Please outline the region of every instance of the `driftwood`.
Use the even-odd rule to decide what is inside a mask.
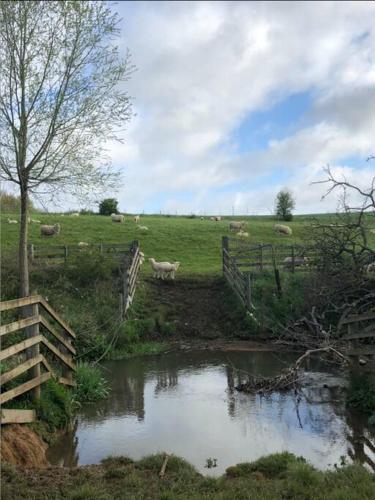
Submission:
[[[249,375],[248,381],[237,386],[236,389],[241,392],[264,394],[280,391],[288,390],[292,388],[296,389],[300,382],[301,376],[301,367],[304,361],[310,357],[310,355],[323,352],[330,353],[340,360],[341,362],[350,363],[350,361],[341,353],[332,347],[324,347],[320,348],[307,350],[302,356],[301,355],[292,366],[284,370],[278,375],[274,377],[265,377]]]
[[[169,458],[170,455],[166,453],[165,456],[161,469],[159,473],[160,480],[161,479],[163,479],[165,475],[165,472]]]

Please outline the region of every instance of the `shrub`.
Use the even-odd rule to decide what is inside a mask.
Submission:
[[[95,402],[108,396],[109,392],[109,387],[99,368],[91,364],[84,362],[82,362],[77,364],[76,375],[76,386],[74,391],[76,400],[80,403],[89,402]]]
[[[118,212],[118,201],[114,198],[109,198],[102,200],[99,204],[99,214],[102,215],[110,215],[113,213],[117,214]]]
[[[263,457],[254,462],[248,463],[240,463],[235,466],[227,468],[226,472],[227,476],[234,477],[244,477],[256,472],[260,472],[267,478],[274,478],[279,477],[286,472],[289,466],[293,464],[306,462],[302,457],[298,457],[288,452],[282,452],[273,454]]]
[[[74,399],[70,391],[55,380],[49,379],[42,387],[40,399],[35,401],[35,407],[38,418],[46,423],[51,431],[66,427],[70,422],[75,410],[76,406]]]

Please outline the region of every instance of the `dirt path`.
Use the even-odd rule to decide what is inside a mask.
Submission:
[[[162,310],[165,319],[169,322],[174,324],[176,336],[185,339],[199,338],[201,339],[240,338],[245,335],[246,329],[244,322],[245,314],[239,307],[232,294],[221,278],[204,278],[167,280],[165,281],[148,278],[145,281],[148,291],[148,299],[155,308],[157,303]]]

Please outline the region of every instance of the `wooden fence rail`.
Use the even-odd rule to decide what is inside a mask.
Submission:
[[[35,295],[24,298],[0,302],[0,312],[2,312],[2,324],[0,328],[1,345],[0,360],[5,371],[1,376],[1,385],[0,404],[2,405],[27,392],[33,391],[33,398],[39,398],[42,384],[53,377],[62,384],[74,386],[73,375],[76,369],[74,359],[76,352],[73,345],[75,334],[62,318],[61,318],[41,295]],[[35,417],[35,412],[29,410],[1,409],[1,423],[9,423],[14,422],[21,423],[33,421]],[[6,311],[12,311],[11,315],[8,314],[8,321],[3,318]],[[15,380],[22,375],[22,380]]]
[[[58,262],[68,261],[68,259],[88,252],[106,256],[118,257],[122,257],[130,252],[134,242],[125,242],[127,243],[115,244],[106,244],[102,243],[94,244],[88,244],[87,246],[69,245],[38,245],[30,244],[28,247],[28,254],[31,262],[36,263],[47,260]]]
[[[139,243],[138,241],[133,241],[130,251],[130,258],[125,261],[125,264],[120,271],[120,275],[121,289],[119,297],[120,319],[124,320],[127,312],[133,300],[137,284],[137,279],[141,263],[141,255]]]
[[[260,244],[250,245],[242,240],[225,236],[222,239],[222,250],[223,274],[230,285],[246,309],[250,311],[252,308],[251,290],[252,284],[257,277],[267,271],[273,272],[278,295],[280,296],[282,292],[282,287],[280,275],[280,269],[286,271],[294,273],[308,270],[314,263],[315,254],[314,249],[301,245],[289,244],[280,245],[264,244]]]

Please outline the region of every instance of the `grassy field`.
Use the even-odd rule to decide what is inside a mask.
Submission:
[[[124,224],[113,223],[109,217],[99,216],[83,216],[75,217],[47,214],[38,214],[34,217],[46,224],[61,223],[61,233],[52,237],[41,237],[39,225],[29,224],[29,242],[36,245],[71,245],[83,241],[90,243],[116,243],[129,242],[135,239],[140,241],[141,248],[147,258],[152,256],[157,260],[180,261],[182,265],[178,275],[207,274],[221,274],[221,239],[223,235],[233,235],[229,230],[229,220],[246,220],[246,230],[249,234],[248,242],[252,244],[257,243],[302,243],[309,232],[308,228],[313,216],[297,216],[288,225],[293,229],[293,235],[289,237],[275,234],[273,227],[276,221],[271,217],[227,217],[217,223],[208,219],[203,220],[184,217],[146,216],[141,216],[141,224],[148,227],[148,231],[140,231],[131,217],[127,217]],[[1,218],[2,226],[2,249],[4,253],[14,252],[17,246],[19,230],[19,225],[6,223],[8,218],[18,218],[13,214],[2,214]],[[333,216],[323,215],[318,217],[328,222]],[[375,245],[375,235],[370,235]],[[148,265],[143,268],[149,269]]]

